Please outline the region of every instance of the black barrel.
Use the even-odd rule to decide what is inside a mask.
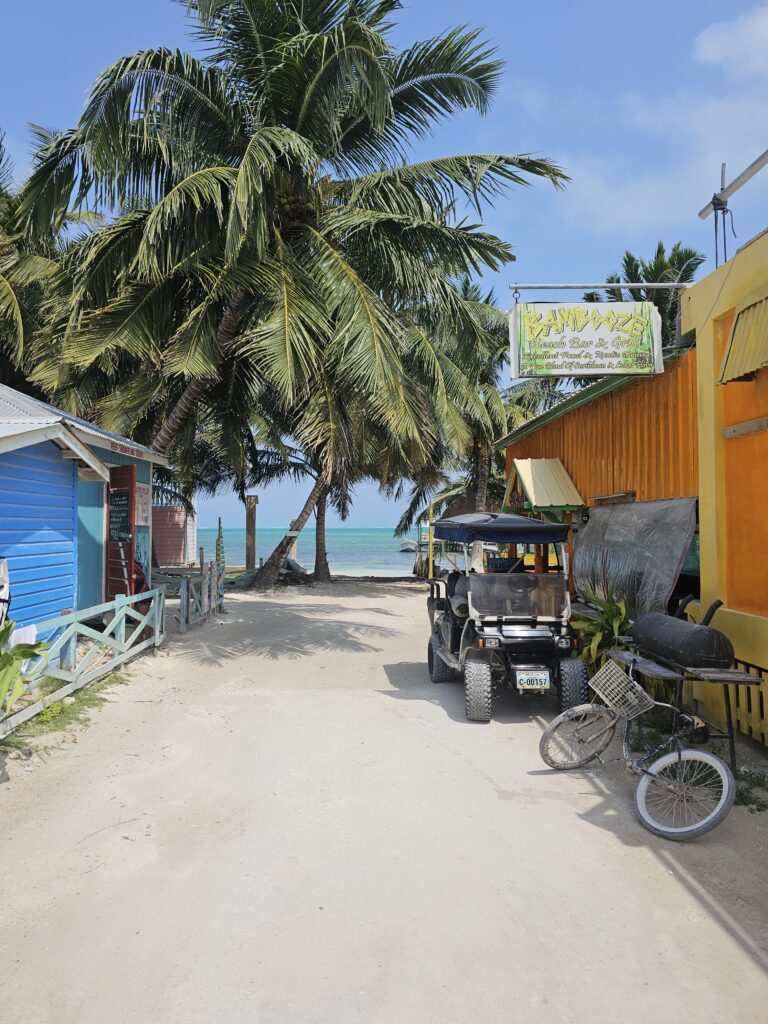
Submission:
[[[688,667],[717,669],[731,667],[734,656],[734,648],[729,638],[722,633],[710,627],[686,621],[661,613],[647,613],[638,617],[632,628],[632,637],[635,643],[642,651]]]

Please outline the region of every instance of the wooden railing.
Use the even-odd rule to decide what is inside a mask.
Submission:
[[[63,615],[37,624],[37,637],[54,636],[42,657],[26,667],[24,696],[34,692],[44,678],[59,680],[64,684],[54,692],[3,717],[4,708],[0,708],[0,737],[6,735],[19,725],[35,716],[51,704],[60,700],[94,680],[108,675],[140,652],[160,646],[164,638],[165,593],[162,587],[132,596],[118,596],[114,601]],[[89,624],[100,616],[111,617],[101,629]],[[149,606],[142,612],[139,607]]]

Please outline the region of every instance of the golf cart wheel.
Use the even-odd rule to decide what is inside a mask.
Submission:
[[[490,664],[484,661],[476,661],[472,660],[466,662],[464,668],[465,702],[466,718],[471,721],[488,722],[492,719],[492,674]]]
[[[433,634],[430,638],[428,646],[427,658],[430,677],[433,683],[441,683],[448,682],[452,676],[452,670],[443,660],[436,651],[435,649],[439,644]]]
[[[574,707],[589,703],[589,688],[587,668],[583,660],[576,658],[561,659],[559,664],[560,672],[560,684],[558,690],[558,711],[562,712]]]

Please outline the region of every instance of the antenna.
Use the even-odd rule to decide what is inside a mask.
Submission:
[[[726,218],[731,213],[731,227],[733,231],[733,220],[731,212],[727,205],[727,200],[764,167],[768,164],[768,150],[766,150],[727,186],[725,185],[726,163],[721,164],[721,184],[720,191],[714,194],[711,201],[697,215],[703,220],[714,212],[715,238],[715,258],[717,267],[719,258],[718,229],[718,214],[721,215],[723,234],[723,258],[727,261],[726,226]]]

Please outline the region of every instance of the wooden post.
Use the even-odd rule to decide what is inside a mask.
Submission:
[[[123,652],[125,644],[125,606],[128,602],[127,595],[118,594],[115,598],[115,605],[116,615],[120,616],[114,635],[116,640],[119,644],[121,649],[120,653]]]
[[[63,669],[68,670],[72,670],[76,667],[77,659],[77,630],[73,629],[72,635],[61,649],[60,658],[60,664]],[[61,615],[71,615],[72,609],[61,609]]]
[[[210,617],[210,585],[209,566],[203,563],[202,568],[201,593],[200,599],[201,603],[201,619],[204,621]]]
[[[536,544],[534,550],[534,572],[538,574],[546,572],[548,568],[544,566],[544,552],[548,552],[548,546],[539,544]]]
[[[290,529],[287,534],[293,538],[289,549],[287,557],[296,561],[298,561],[298,534],[294,529],[294,525],[292,521]]]
[[[189,621],[189,579],[185,576],[181,578],[180,589],[180,605],[179,628],[179,633],[186,633]]]
[[[433,503],[430,501],[428,512],[428,579],[433,578],[434,570],[434,558],[433,553],[434,537],[432,521],[433,519]],[[421,531],[419,528],[419,545],[421,538]]]
[[[258,495],[246,495],[246,571],[251,571],[256,569],[256,516],[258,501]]]
[[[569,593],[572,597],[575,596],[575,584],[573,572],[573,557],[574,553],[573,530],[573,512],[570,511],[565,513],[565,521],[569,528],[565,548],[568,564],[567,568]]]
[[[199,562],[201,574],[204,569],[204,548],[200,546],[199,551]]]
[[[156,649],[161,644],[165,630],[164,627],[165,605],[165,586],[161,586],[158,593],[153,602],[154,606],[154,618],[153,622],[154,632],[154,644]]]

